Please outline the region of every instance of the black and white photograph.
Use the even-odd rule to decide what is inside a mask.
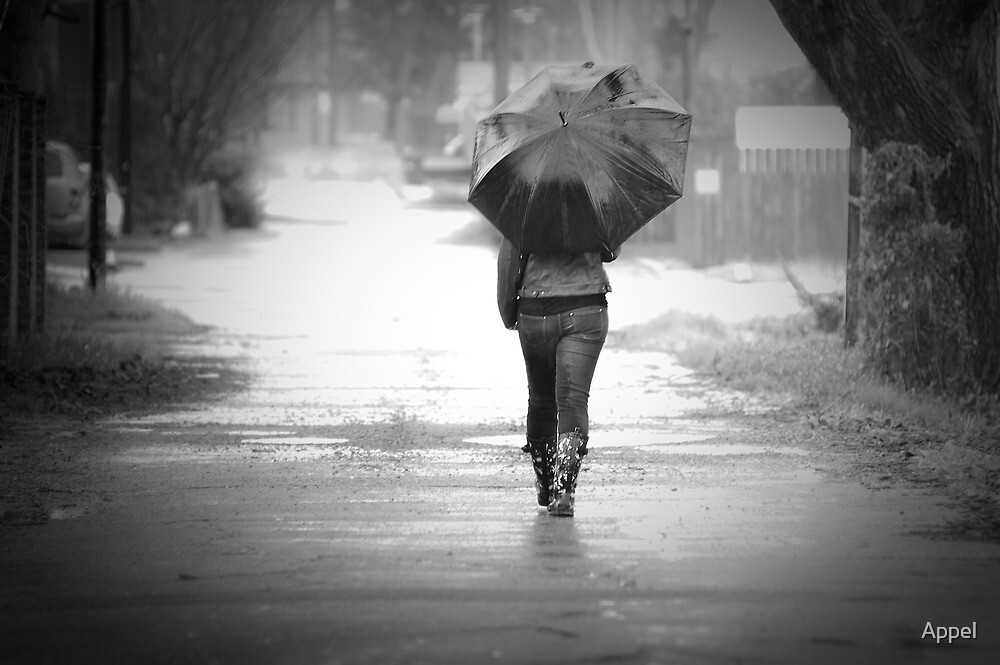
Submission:
[[[7,665],[712,665],[900,664],[983,665],[1000,662],[1000,0],[0,0],[0,663]]]

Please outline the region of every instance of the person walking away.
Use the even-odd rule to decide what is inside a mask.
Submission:
[[[598,359],[607,336],[609,324],[607,294],[612,290],[603,263],[616,260],[620,249],[602,253],[535,253],[520,256],[505,238],[499,256],[498,302],[507,327],[517,329],[525,364],[528,387],[528,402],[525,452],[531,456],[538,504],[546,507],[550,516],[574,516],[576,487],[582,459],[586,456],[589,433],[588,405],[592,380]],[[513,279],[516,287],[512,300],[510,283]]]

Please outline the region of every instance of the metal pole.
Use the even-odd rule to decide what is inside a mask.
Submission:
[[[20,152],[20,98],[15,96],[14,103],[12,160],[11,199],[10,261],[8,335],[7,355],[9,364],[13,358],[15,345],[18,337],[19,283],[19,242],[20,210],[19,206],[20,192],[20,185],[19,178],[21,157]]]
[[[123,234],[128,235],[132,233],[132,224],[131,157],[131,77],[132,73],[131,52],[131,25],[130,10],[131,0],[122,0],[121,6],[122,54],[122,73],[119,120],[120,124],[119,131],[120,172],[121,180],[119,184],[123,203]]]
[[[105,95],[106,85],[106,49],[105,0],[92,0],[91,5],[92,90],[91,109],[90,202],[89,283],[92,290],[103,287],[106,269],[105,225],[106,203],[103,156]]]
[[[494,66],[494,103],[498,104],[508,96],[510,60],[510,11],[507,0],[496,0],[492,3],[493,13],[493,32],[494,42],[493,46]]]
[[[41,114],[38,101],[33,95],[30,101],[31,115],[30,175],[31,189],[31,198],[30,218],[28,228],[29,235],[28,286],[28,331],[33,336],[38,330],[39,313],[38,308],[39,281],[44,279],[44,270],[39,270],[40,256],[44,258],[44,245],[39,246],[39,225],[38,220],[40,193],[44,198],[44,189],[40,190],[38,161],[39,155],[39,127]]]
[[[848,169],[848,217],[847,240],[847,264],[845,288],[845,334],[844,343],[847,348],[853,347],[857,342],[858,314],[858,285],[854,271],[860,243],[860,201],[862,158],[862,149],[855,127],[850,126],[850,143]]]

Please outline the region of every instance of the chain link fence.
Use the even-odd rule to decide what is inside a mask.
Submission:
[[[44,99],[40,96],[0,86],[0,347],[5,349],[4,358],[8,358],[18,338],[41,331],[44,324],[46,227],[45,220],[45,160]]]

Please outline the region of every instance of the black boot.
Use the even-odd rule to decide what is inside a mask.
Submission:
[[[559,435],[556,447],[552,469],[553,483],[548,506],[548,514],[556,516],[573,516],[577,481],[582,459],[587,453],[587,438],[578,429],[576,431]]]
[[[552,461],[554,456],[556,436],[542,438],[527,437],[527,444],[522,447],[522,451],[527,453],[531,456],[533,468],[535,473],[535,483],[538,505],[547,506],[550,501],[552,481]]]

